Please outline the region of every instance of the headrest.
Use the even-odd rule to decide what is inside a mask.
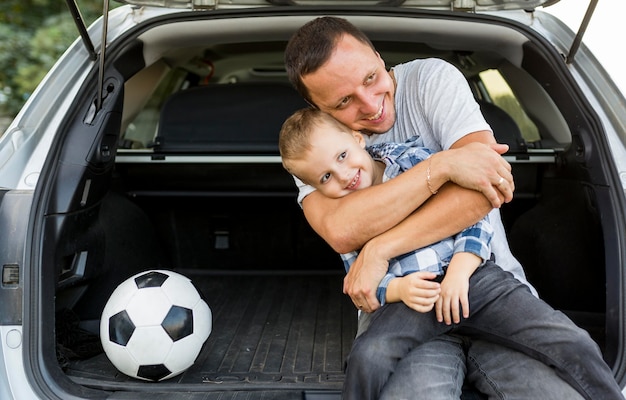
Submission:
[[[199,153],[278,154],[278,138],[280,129],[285,119],[298,109],[308,105],[291,85],[278,83],[247,83],[245,84],[216,84],[192,88],[174,93],[165,103],[161,111],[157,136],[154,147],[155,152],[168,153]]]
[[[491,127],[497,143],[509,144],[509,153],[522,153],[527,152],[527,145],[516,122],[514,120],[508,113],[494,104],[482,101],[479,101],[480,108],[486,121]]]

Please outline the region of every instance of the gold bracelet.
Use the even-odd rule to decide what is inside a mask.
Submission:
[[[426,179],[428,188],[433,195],[437,194],[438,192],[438,190],[433,190],[431,183],[431,174],[430,176],[431,168],[431,157],[429,157],[428,160],[427,175]]]

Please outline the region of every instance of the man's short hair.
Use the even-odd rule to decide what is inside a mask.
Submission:
[[[374,46],[366,35],[350,22],[343,18],[324,16],[310,21],[298,29],[291,37],[286,48],[284,58],[286,70],[291,83],[306,101],[313,105],[308,90],[302,82],[302,77],[318,70],[330,57],[339,39],[345,35],[350,35],[375,50]]]

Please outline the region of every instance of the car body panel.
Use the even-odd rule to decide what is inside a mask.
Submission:
[[[274,6],[278,5],[287,6],[301,6],[320,5],[325,6],[345,4],[364,6],[382,6],[386,5],[395,6],[399,5],[403,7],[429,9],[475,11],[511,9],[531,9],[548,4],[554,4],[560,0],[457,0],[406,0],[399,3],[392,0],[387,2],[378,0],[342,1],[332,0],[290,0],[286,1],[278,0],[231,0],[226,2],[218,0],[120,0],[118,2],[140,6],[156,6],[168,8],[207,9],[217,9],[221,7],[229,7]]]
[[[97,206],[107,188],[95,184],[99,176],[110,174],[117,154],[120,163],[197,164],[199,159],[183,155],[155,157],[153,149],[115,149],[116,125],[128,126],[139,108],[129,111],[119,103],[132,96],[132,87],[121,84],[136,66],[110,61],[105,69],[103,109],[93,113],[98,89],[93,85],[100,68],[98,60],[92,62],[82,42],[78,39],[60,59],[33,94],[0,140],[0,225],[13,227],[11,234],[0,237],[0,263],[7,272],[16,266],[21,278],[17,285],[0,288],[0,329],[4,364],[0,371],[1,395],[10,398],[101,398],[102,393],[90,388],[74,389],[74,382],[55,367],[56,360],[45,349],[55,342],[37,320],[47,313],[54,313],[53,288],[40,282],[54,276],[54,272],[42,268],[40,260],[54,256],[38,239],[61,236],[65,225],[90,218],[89,209]],[[502,50],[513,65],[525,63],[521,49],[532,35],[537,55],[550,54],[554,74],[567,81],[571,89],[558,106],[566,109],[563,117],[549,120],[556,141],[567,147],[572,140],[578,151],[565,161],[582,166],[590,176],[588,185],[595,196],[607,249],[606,256],[611,276],[623,277],[626,258],[624,251],[626,221],[626,101],[602,67],[583,44],[572,62],[564,62],[576,34],[554,17],[543,12],[497,11],[478,12],[461,21],[446,21],[447,13],[410,11],[407,15],[393,8],[380,7],[370,13],[400,30],[413,31],[417,18],[432,35],[429,39],[440,51],[453,50],[458,43],[445,42],[445,35],[448,30],[480,24],[482,32],[474,37],[490,37],[489,45],[498,49],[512,43],[519,45]],[[261,10],[233,10],[243,4],[268,5],[263,2],[226,2],[223,10],[193,12],[162,8],[123,6],[113,10],[108,17],[107,60],[114,60],[126,51],[141,52],[147,65],[168,56],[168,40],[186,18],[185,40],[191,47],[199,31],[214,38],[227,40],[237,34],[234,19],[246,26],[281,26],[286,31],[295,29],[314,16],[324,14],[326,9],[266,6]],[[616,376],[621,383],[625,383],[626,359],[621,346],[624,342],[625,279],[607,281],[607,308],[608,332],[617,333],[607,342]],[[203,155],[200,163],[244,162],[278,164],[277,155],[233,158]],[[358,15],[363,9],[337,6],[327,9],[365,25],[372,18]],[[491,10],[501,1],[457,2],[454,7]],[[99,20],[88,30],[96,50],[100,52],[103,21]],[[550,75],[543,87],[525,89],[550,94]],[[450,1],[430,2],[429,7],[450,9]],[[82,278],[69,275],[60,283],[70,286]],[[524,163],[524,157],[509,156],[512,162]],[[423,2],[407,1],[406,6],[424,6]],[[612,157],[600,160],[597,149]],[[272,41],[269,32],[266,37],[256,37],[258,41]],[[53,179],[66,183],[52,188]],[[321,393],[337,397],[335,390]],[[70,148],[64,143],[83,143]],[[86,226],[84,235],[93,234]],[[175,385],[163,390],[178,390]]]

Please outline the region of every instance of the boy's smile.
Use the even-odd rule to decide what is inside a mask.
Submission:
[[[335,127],[328,124],[322,124],[314,129],[309,138],[309,149],[298,159],[290,160],[291,171],[304,182],[314,187],[324,195],[331,198],[338,198],[357,190],[365,188],[381,182],[384,166],[374,161],[365,148],[365,142],[362,135],[356,131],[340,131]]]

